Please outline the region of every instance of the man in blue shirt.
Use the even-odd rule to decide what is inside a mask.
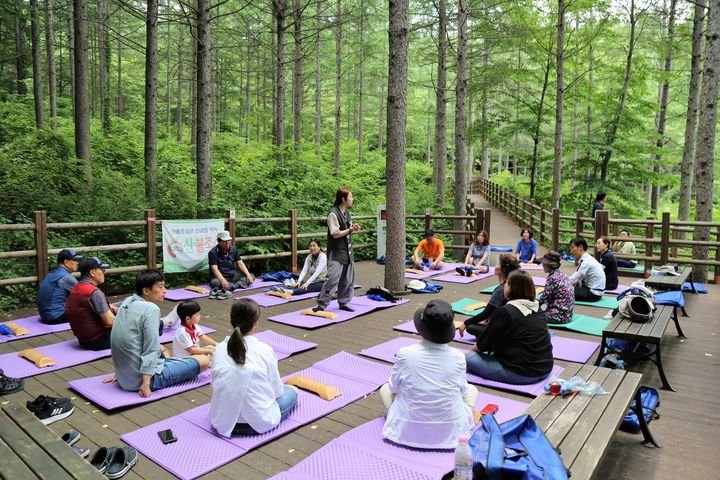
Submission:
[[[64,249],[57,255],[57,268],[51,271],[40,284],[37,296],[37,306],[41,322],[47,324],[57,324],[68,322],[65,306],[66,301],[71,291],[79,281],[71,274],[78,270],[79,261],[83,258],[74,249]]]

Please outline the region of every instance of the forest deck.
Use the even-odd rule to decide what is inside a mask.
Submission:
[[[650,424],[654,437],[663,445],[663,449],[648,449],[642,445],[640,436],[617,432],[612,436],[605,459],[596,468],[607,479],[674,479],[680,471],[692,478],[714,478],[720,469],[720,456],[715,454],[714,445],[720,444],[720,385],[717,381],[720,353],[716,312],[720,309],[720,286],[708,285],[709,295],[688,295],[688,307],[694,309],[693,319],[684,321],[683,329],[689,336],[688,340],[666,337],[662,338],[664,371],[674,379],[678,392],[661,391],[660,419]],[[119,436],[209,402],[212,388],[207,386],[132,408],[108,412],[79,396],[66,385],[70,380],[110,373],[113,369],[111,359],[102,359],[87,364],[47,373],[26,379],[24,391],[0,398],[21,405],[41,394],[71,397],[77,408],[71,416],[49,426],[59,436],[72,428],[84,435],[79,444],[94,451],[101,446],[122,445]],[[261,330],[271,329],[281,334],[317,343],[317,348],[291,357],[279,363],[280,374],[286,375],[307,367],[340,351],[353,353],[400,336],[410,336],[393,331],[393,327],[411,320],[414,311],[433,298],[441,298],[450,302],[466,297],[477,297],[477,291],[497,282],[493,276],[467,285],[447,283],[441,292],[432,295],[410,294],[410,302],[390,309],[378,310],[343,323],[308,331],[285,325],[266,322],[267,316],[285,313],[312,305],[310,300],[262,309]],[[340,434],[383,415],[384,408],[377,394],[372,394],[317,421],[313,422],[248,453],[202,478],[215,479],[265,479],[290,468]],[[219,330],[213,337],[219,340],[230,331],[229,318],[230,301],[200,299],[202,324]],[[71,339],[70,331],[48,335],[0,344],[0,354]],[[493,243],[500,245],[516,243],[518,230],[505,216],[493,211]],[[169,473],[143,456],[124,478],[158,480],[172,477]],[[356,282],[367,288],[382,284],[384,267],[371,262],[360,262],[356,269]],[[657,370],[651,362],[635,365],[631,370],[643,374],[642,385],[654,385],[660,382]],[[481,387],[483,391],[526,402],[528,398]],[[597,308],[577,306],[576,312],[598,316]],[[562,331],[555,334],[573,338],[594,339],[583,334]],[[2,316],[2,320],[30,315],[35,312],[28,310]],[[174,306],[174,302],[163,302],[160,306],[164,315]],[[168,288],[182,287],[173,283],[173,276],[168,275]],[[567,368],[571,363],[557,362]],[[477,206],[487,206],[478,199]],[[585,364],[593,366],[594,358]]]

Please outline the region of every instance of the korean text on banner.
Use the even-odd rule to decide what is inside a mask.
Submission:
[[[165,273],[178,273],[208,269],[208,253],[217,243],[216,239],[218,232],[224,230],[224,219],[213,219],[209,220],[162,220],[163,266]]]

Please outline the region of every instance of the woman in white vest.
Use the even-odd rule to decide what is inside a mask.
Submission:
[[[309,248],[310,254],[306,257],[303,268],[298,279],[291,288],[277,287],[276,290],[295,295],[300,295],[308,293],[320,292],[327,278],[327,256],[320,246],[320,241],[316,239],[309,240]]]

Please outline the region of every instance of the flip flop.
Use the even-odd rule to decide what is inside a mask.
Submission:
[[[116,479],[121,477],[129,471],[138,460],[138,455],[136,449],[129,447],[122,447],[116,449],[105,472],[106,476],[111,479]]]

